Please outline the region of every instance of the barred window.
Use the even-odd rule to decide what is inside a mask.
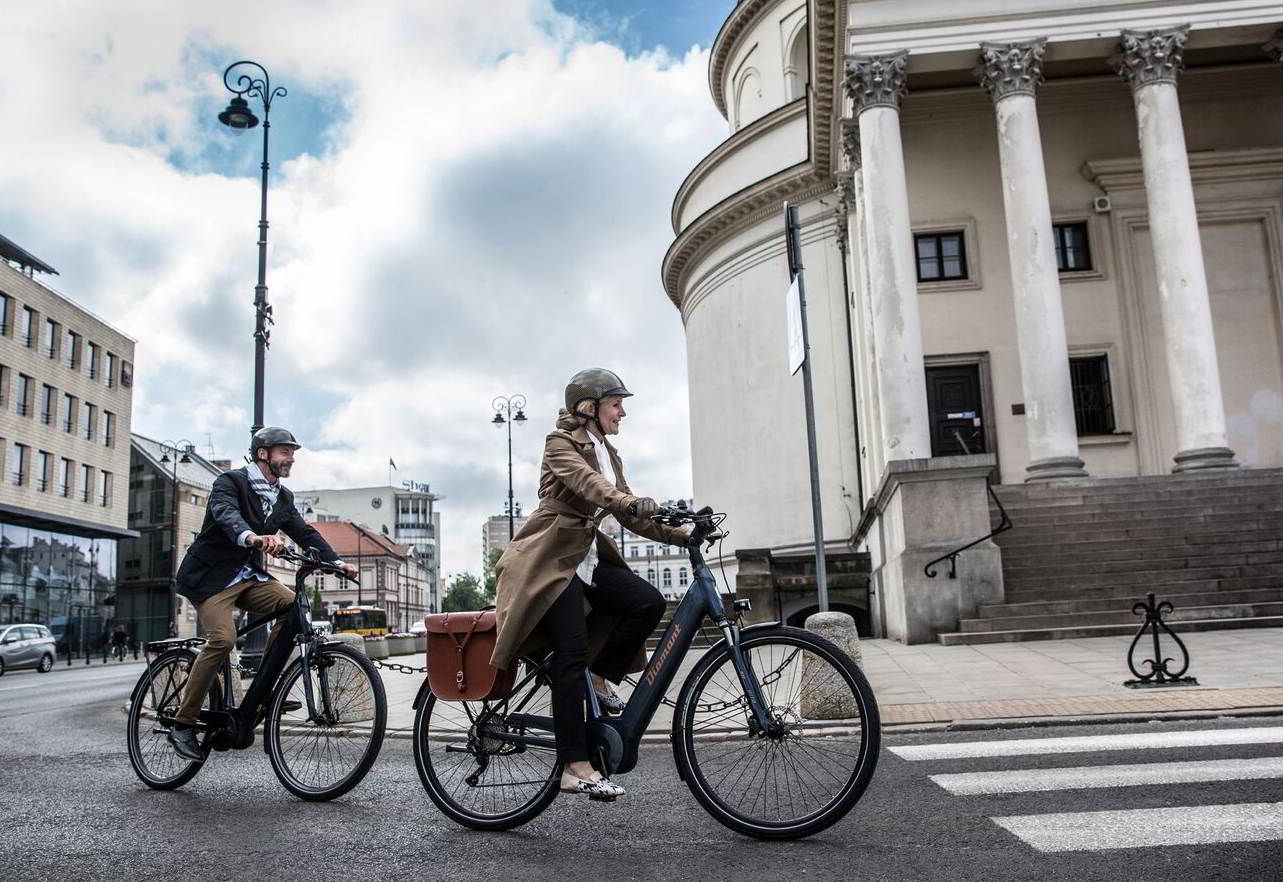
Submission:
[[[1110,434],[1116,430],[1107,355],[1070,358],[1071,382],[1077,432],[1081,436],[1087,435]]]

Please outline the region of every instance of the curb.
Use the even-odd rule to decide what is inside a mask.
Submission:
[[[1135,723],[1283,716],[1283,706],[1265,706],[1259,707],[1193,710],[1189,711],[1161,711],[1086,715],[969,719],[960,719],[944,722],[892,724],[882,726],[885,735],[909,734],[929,732],[975,731],[1071,726],[1101,725]]]

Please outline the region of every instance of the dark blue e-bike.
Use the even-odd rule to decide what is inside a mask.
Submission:
[[[881,737],[877,704],[866,678],[852,659],[832,643],[808,631],[773,622],[742,626],[739,620],[748,603],[732,599],[729,613],[700,549],[722,537],[719,526],[724,517],[707,508],[697,512],[669,506],[654,517],[670,525],[693,524],[688,550],[694,578],[619,716],[603,714],[585,675],[589,748],[595,766],[607,776],[628,772],[636,766],[641,740],[707,616],[722,635],[687,674],[673,709],[671,739],[679,774],[703,808],[729,828],[760,839],[796,839],[824,830],[845,816],[861,796],[875,771]],[[434,803],[454,821],[474,829],[499,830],[521,826],[541,813],[558,795],[561,770],[555,751],[547,658],[522,660],[514,689],[504,700],[468,702],[438,700],[424,685],[415,701],[414,754],[421,781]]]

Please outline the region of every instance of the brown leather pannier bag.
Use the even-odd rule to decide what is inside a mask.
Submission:
[[[489,664],[497,639],[496,612],[490,611],[434,614],[426,617],[428,678],[430,689],[439,700],[460,701],[493,700],[506,698],[512,689],[516,672],[516,664],[504,672]]]

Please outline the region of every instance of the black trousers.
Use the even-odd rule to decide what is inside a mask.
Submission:
[[[583,674],[587,666],[588,646],[588,618],[584,613],[584,599],[592,606],[592,616],[604,612],[618,616],[620,620],[592,665],[593,672],[616,684],[621,681],[633,659],[662,618],[666,602],[658,590],[627,568],[602,563],[594,570],[593,585],[586,585],[577,575],[543,616],[540,626],[554,650],[550,669],[552,710],[559,762],[568,763],[588,760],[586,737]]]

